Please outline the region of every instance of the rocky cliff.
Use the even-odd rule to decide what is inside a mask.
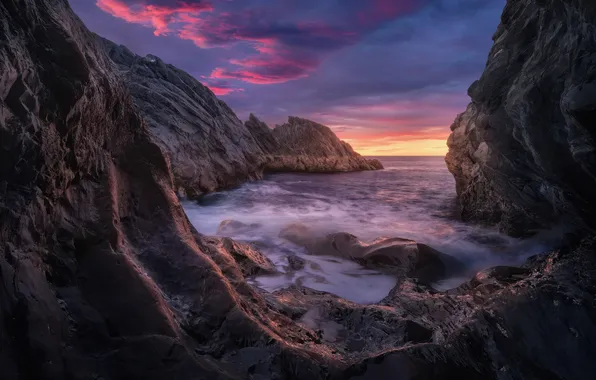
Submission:
[[[247,285],[235,258],[255,257],[256,253],[236,254],[241,245],[204,239],[191,227],[175,194],[169,164],[115,73],[116,68],[64,0],[3,0],[0,4],[0,318],[0,377],[4,380],[31,379],[242,379],[265,370],[254,367],[263,361],[268,373],[280,378],[320,378],[326,364],[335,361],[316,346],[306,351],[297,344],[316,345],[317,335],[269,308],[262,297]]]
[[[596,128],[596,31],[593,21],[596,17],[596,3],[589,0],[566,1],[558,0],[537,1],[519,0],[507,2],[484,73],[468,90],[472,100],[466,111],[456,118],[448,141],[449,152],[446,158],[449,169],[455,176],[464,219],[497,224],[505,231],[512,234],[527,234],[538,228],[547,228],[560,221],[575,229],[593,231],[596,226]]]
[[[340,172],[359,170],[376,170],[384,168],[377,159],[367,159],[355,152],[349,144],[339,139],[328,127],[306,119],[295,117],[289,117],[288,122],[273,128],[273,136],[277,142],[279,148],[272,151],[273,159],[265,165],[268,172],[317,172],[321,173]]]
[[[175,181],[178,186],[193,195],[203,192],[209,192],[233,186],[248,180],[262,178],[262,166],[267,154],[231,109],[208,89],[187,73],[163,62],[160,58],[150,55],[143,57],[134,54],[127,48],[98,37],[113,61],[117,64],[125,79],[126,84],[140,113],[147,122],[151,136],[167,153],[170,158]]]
[[[262,178],[263,171],[287,171],[328,172],[366,170],[382,168],[379,162],[372,165],[340,141],[328,128],[320,126],[316,129],[325,129],[325,133],[308,134],[314,127],[293,131],[291,139],[286,139],[287,134],[275,133],[252,114],[244,125],[228,106],[192,76],[152,55],[141,57],[123,47],[97,36],[109,56],[118,66],[132,95],[134,103],[148,124],[150,135],[165,151],[170,158],[176,186],[191,196],[230,187],[249,180]],[[314,144],[318,147],[327,147],[323,156],[318,150],[292,149]],[[288,130],[294,127],[283,127]]]

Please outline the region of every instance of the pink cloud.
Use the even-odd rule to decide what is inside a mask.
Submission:
[[[104,11],[127,22],[147,25],[152,27],[156,36],[167,34],[171,32],[169,25],[176,22],[182,17],[190,15],[196,15],[202,12],[209,11],[213,9],[211,5],[206,3],[188,3],[181,0],[172,6],[145,4],[139,4],[134,7],[121,0],[97,0],[96,5]]]
[[[97,0],[96,4],[104,11],[127,22],[140,24],[154,29],[154,34],[158,36],[172,34],[189,41],[202,48],[225,47],[237,44],[246,44],[252,48],[255,53],[247,57],[232,59],[213,70],[210,79],[232,79],[254,84],[266,84],[281,83],[305,77],[317,69],[327,53],[355,43],[370,28],[379,23],[415,9],[421,3],[414,0],[371,0],[372,6],[368,3],[366,9],[357,14],[359,22],[349,22],[343,27],[332,26],[320,21],[306,21],[290,23],[281,22],[265,8],[244,9],[233,12],[216,12],[211,3],[179,1],[169,5],[154,5],[142,0]],[[229,94],[232,90],[220,88],[220,94]]]

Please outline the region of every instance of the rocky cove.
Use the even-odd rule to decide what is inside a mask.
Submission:
[[[439,290],[436,282],[462,270],[462,259],[405,236],[360,236],[339,230],[310,232],[308,224],[286,225],[280,236],[315,258],[333,254],[394,279],[386,296],[378,302],[358,303],[298,283],[270,293],[251,285],[247,279],[279,270],[257,246],[225,237],[207,237],[190,224],[201,226],[201,211],[186,214],[178,197],[198,197],[276,172],[338,172],[382,168],[381,162],[364,159],[320,124],[294,116],[272,131],[254,116],[243,124],[221,100],[189,75],[152,57],[139,57],[90,33],[63,0],[7,0],[0,2],[0,87],[2,96],[0,124],[0,364],[2,379],[590,379],[596,369],[593,359],[596,337],[596,262],[593,232],[594,192],[593,94],[595,5],[589,1],[507,1],[484,76],[470,87],[471,105],[453,124],[447,165],[454,176],[463,220],[496,227],[513,236],[527,236],[566,223],[562,233],[551,233],[544,252],[532,252],[538,245],[517,246],[524,263],[479,268],[458,286]],[[238,220],[221,225],[237,232],[252,226]],[[509,246],[507,236],[491,232],[499,245]],[[301,256],[286,265],[298,268],[308,264]]]

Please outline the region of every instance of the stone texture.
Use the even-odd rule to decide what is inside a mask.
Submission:
[[[596,366],[593,359],[596,333],[596,240],[586,237],[581,244],[529,259],[524,268],[498,267],[483,271],[466,284],[442,293],[404,276],[380,305],[357,305],[326,293],[295,287],[269,295],[248,286],[244,276],[269,265],[253,248],[226,239],[201,237],[189,223],[176,196],[169,160],[137,111],[107,55],[63,0],[3,0],[0,4],[0,272],[0,364],[2,380],[223,379],[405,379],[592,379]],[[540,11],[541,22],[575,29],[577,34],[587,33],[576,11],[591,11],[592,3],[577,1],[564,3],[510,1],[507,9],[533,26],[532,11]],[[545,4],[554,6],[564,23],[555,23]],[[586,102],[575,99],[574,107],[584,108]]]
[[[596,17],[596,3],[589,0],[566,1],[560,0],[522,0],[507,2],[498,30],[493,37],[494,43],[483,76],[471,85],[468,92],[472,100],[466,111],[456,118],[448,141],[449,151],[446,160],[450,171],[454,174],[465,220],[499,225],[506,232],[517,235],[531,234],[535,229],[552,226],[560,222],[575,230],[594,230],[596,223],[596,158],[594,125],[596,121],[596,30],[592,22]]]
[[[479,276],[483,281],[473,280],[450,292],[442,293],[407,281],[400,284],[381,304],[390,307],[395,313],[407,315],[409,319],[424,326],[433,326],[433,342],[386,351],[356,364],[340,375],[336,379],[372,380],[407,379],[587,379],[592,379],[596,364],[592,359],[596,334],[596,240],[587,238],[578,248],[557,251],[530,259],[524,268],[517,270],[505,270],[501,267]]]
[[[376,170],[383,169],[382,163],[375,159],[367,159],[355,152],[349,144],[339,139],[328,127],[306,119],[291,116],[285,124],[277,126],[273,131],[273,135],[278,142],[279,150],[273,152],[273,159],[268,162],[265,170],[269,172],[300,172],[329,173],[364,170]]]
[[[171,161],[173,174],[177,185],[191,197],[203,193],[231,187],[246,181],[262,178],[262,166],[267,154],[249,131],[228,106],[192,76],[152,55],[141,57],[123,47],[97,36],[111,58],[118,66],[132,95],[135,105],[148,124],[151,136],[167,153]]]

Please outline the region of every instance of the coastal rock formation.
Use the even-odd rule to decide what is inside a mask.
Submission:
[[[408,281],[399,284],[381,304],[399,314],[407,315],[412,321],[433,329],[432,342],[387,350],[353,366],[336,379],[366,380],[419,379],[431,380],[450,379],[525,379],[591,379],[596,368],[593,356],[596,333],[596,285],[596,240],[586,239],[579,248],[562,250],[531,258],[523,268],[516,270],[497,269],[488,271],[453,291],[442,293]]]
[[[544,0],[507,1],[500,26],[493,37],[494,43],[483,76],[471,85],[468,92],[472,100],[466,111],[458,116],[453,124],[446,161],[456,180],[464,219],[500,225],[501,229],[511,234],[526,235],[538,228],[549,227],[561,221],[577,230],[593,231],[596,226],[596,132],[596,30],[593,25],[596,14],[596,3],[588,0],[572,1]]]
[[[147,129],[103,49],[63,0],[7,0],[0,2],[0,142],[0,364],[2,380],[33,379],[243,379],[260,371],[256,363],[268,357],[267,379],[322,378],[337,359],[327,355],[312,332],[266,306],[264,299],[246,283],[241,269],[250,267],[236,264],[245,248],[227,241],[213,243],[198,234],[189,223],[176,196],[168,160]],[[256,261],[257,255],[249,255],[243,260]]]
[[[299,224],[291,224],[281,230],[280,237],[305,248],[309,254],[340,257],[354,261],[367,268],[375,269],[396,275],[400,278],[416,278],[420,283],[429,284],[453,275],[463,270],[463,264],[453,257],[442,253],[428,246],[408,239],[396,238],[386,238],[380,239],[370,244],[362,243],[356,236],[346,233],[335,233],[324,236],[318,236],[306,226]]]
[[[252,247],[223,238],[205,238],[192,229],[176,196],[170,162],[116,74],[103,48],[62,0],[3,0],[0,4],[0,316],[0,367],[2,380],[237,379],[305,380],[354,379],[591,379],[596,371],[593,355],[596,332],[596,241],[588,237],[578,246],[531,258],[522,269],[499,267],[483,271],[467,283],[449,292],[438,291],[405,276],[379,305],[357,305],[326,293],[295,287],[269,295],[248,285],[244,276],[271,270],[271,263]],[[566,8],[573,11],[580,1]],[[574,12],[559,13],[572,18]]]
[[[124,46],[115,44],[98,36],[97,38],[121,72],[130,91],[135,105],[148,124],[150,134],[154,141],[164,149],[170,160],[175,183],[181,195],[196,196],[202,193],[229,188],[246,181],[262,178],[264,171],[275,172],[283,171],[332,172],[381,169],[382,165],[376,160],[369,162],[353,151],[349,145],[339,140],[329,128],[303,119],[291,118],[288,124],[274,131],[251,114],[248,121],[242,123],[228,105],[216,97],[213,92],[190,75],[152,55],[142,57],[133,53]],[[304,149],[312,143],[319,149]]]
[[[98,37],[113,61],[117,64],[125,79],[126,84],[140,113],[147,122],[151,136],[165,151],[169,156],[176,185],[192,196],[234,186],[246,181],[262,178],[262,164],[266,159],[267,151],[263,151],[260,145],[231,109],[207,88],[190,75],[152,55],[142,57],[133,53],[125,47]]]
[[[375,159],[367,159],[355,152],[349,144],[339,139],[328,127],[306,119],[295,117],[289,117],[288,122],[273,129],[273,135],[278,143],[279,149],[272,152],[273,159],[267,163],[265,170],[269,172],[302,172],[325,173],[365,170],[374,170],[383,169],[382,163]]]

